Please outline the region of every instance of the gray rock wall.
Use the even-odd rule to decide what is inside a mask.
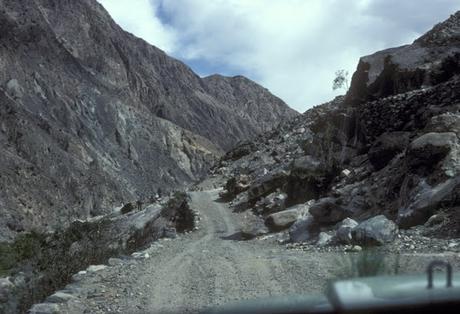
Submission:
[[[138,38],[122,30],[96,0],[61,1],[57,0],[20,1],[0,0],[0,155],[0,240],[10,239],[18,232],[34,227],[51,230],[76,218],[85,218],[102,213],[125,202],[154,195],[159,187],[164,190],[183,186],[205,175],[213,161],[241,140],[247,140],[259,132],[267,130],[297,113],[263,88],[247,79],[219,77],[212,81],[223,88],[212,88],[207,79],[201,79],[184,64]],[[234,92],[236,87],[245,94],[234,93],[234,97],[227,99],[226,94]],[[227,81],[238,83],[228,85]]]

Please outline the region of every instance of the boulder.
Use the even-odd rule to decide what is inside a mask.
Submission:
[[[315,159],[311,156],[308,155],[295,159],[291,166],[291,175],[295,176],[301,179],[304,179],[308,177],[320,175],[324,172],[324,168],[321,162]]]
[[[6,89],[7,93],[13,98],[16,99],[22,98],[24,94],[24,90],[20,84],[19,83],[17,79],[12,79],[8,81],[6,85]]]
[[[429,227],[431,227],[442,224],[446,219],[446,216],[441,214],[435,214],[430,217],[424,225],[424,226]]]
[[[7,278],[0,278],[0,303],[4,303],[8,301],[9,299],[9,297],[15,287],[13,283],[11,282],[9,277],[5,277]]]
[[[372,145],[368,153],[369,160],[373,166],[375,170],[379,170],[383,168],[398,154],[405,150],[409,142],[409,132],[393,132],[380,135]]]
[[[352,240],[352,231],[357,225],[358,227],[358,222],[350,218],[346,218],[341,222],[340,222],[337,228],[336,234],[336,238],[339,243],[344,244],[351,244]]]
[[[407,153],[407,160],[408,166],[412,169],[417,169],[421,166],[426,166],[431,167],[435,165],[440,161],[445,158],[458,141],[456,134],[452,132],[446,132],[442,133],[430,132],[419,137],[410,144]]]
[[[333,236],[325,232],[321,232],[318,237],[318,239],[316,243],[316,245],[321,247],[326,246],[331,244],[333,239]]]
[[[284,185],[288,176],[287,172],[283,171],[279,171],[274,173],[269,173],[263,176],[257,180],[253,182],[248,190],[248,195],[249,201],[255,201],[261,197],[271,193],[275,191]]]
[[[431,119],[425,127],[425,132],[436,132],[441,133],[448,132],[452,132],[456,133],[456,135],[460,137],[460,114],[456,114],[451,112],[448,112],[443,114],[432,117]]]
[[[353,241],[360,245],[382,245],[386,243],[392,242],[395,238],[398,231],[398,228],[396,224],[382,215],[379,215],[362,222],[352,230]]]
[[[173,239],[177,237],[177,232],[176,228],[172,227],[165,227],[163,231],[163,236],[164,238],[168,238]]]
[[[105,265],[91,265],[87,268],[87,272],[97,272],[106,268],[108,267]]]
[[[248,200],[248,196],[247,191],[237,195],[230,203],[231,206],[234,211],[239,212],[245,211],[245,210],[249,208]]]
[[[246,215],[242,226],[241,227],[241,233],[246,235],[249,238],[255,238],[255,237],[267,234],[269,231],[267,227],[264,223],[263,219],[256,216],[250,215],[247,216]]]
[[[327,224],[336,223],[344,219],[350,215],[350,210],[346,209],[339,205],[339,200],[333,197],[326,197],[320,199],[313,204],[310,208],[309,213],[314,217],[317,222]]]
[[[274,192],[263,198],[257,202],[254,208],[255,213],[260,214],[269,214],[281,211],[285,209],[286,207],[287,194],[278,192]]]
[[[296,222],[298,218],[302,215],[302,207],[298,206],[295,206],[290,208],[283,211],[271,214],[266,218],[265,223],[272,231],[279,231],[290,227],[294,223]]]
[[[241,193],[245,191],[249,188],[249,184],[250,180],[249,176],[245,175],[238,175],[236,176],[231,178],[227,181],[225,185],[225,189],[227,194],[226,196],[228,197],[232,197],[232,198]]]
[[[319,226],[311,215],[307,214],[307,215],[303,216],[297,220],[289,229],[289,237],[291,242],[295,243],[302,242],[306,242],[316,238],[319,232]]]
[[[433,215],[435,210],[439,208],[442,205],[448,207],[452,207],[458,205],[460,198],[460,177],[457,177],[449,179],[433,187],[422,181],[419,185],[420,187],[413,199],[409,201],[407,206],[403,207],[398,210],[398,217],[397,221],[399,226],[405,228],[425,223],[431,215]]]
[[[362,251],[363,250],[361,246],[357,245],[352,245],[354,246],[350,246],[346,248],[346,251],[349,252],[353,252],[357,253]]]
[[[76,297],[71,294],[59,291],[57,292],[56,292],[47,298],[46,301],[49,303],[65,303],[75,298]]]
[[[58,304],[52,303],[42,303],[38,304],[35,304],[29,311],[30,314],[56,314],[60,312]]]

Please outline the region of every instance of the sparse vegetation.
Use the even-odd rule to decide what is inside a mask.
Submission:
[[[349,77],[349,72],[343,69],[341,70],[337,70],[335,73],[335,77],[333,81],[333,90],[337,90],[338,89],[343,88],[347,91],[349,88],[349,82],[348,75]]]
[[[0,243],[0,276],[9,275],[16,266],[21,262],[25,260],[33,258],[39,254],[44,240],[44,235],[36,232],[28,232],[19,235],[13,243]]]
[[[176,229],[179,233],[187,231],[193,229],[194,225],[194,218],[193,213],[189,206],[188,201],[188,195],[184,192],[176,191],[163,209],[162,216],[174,223]]]

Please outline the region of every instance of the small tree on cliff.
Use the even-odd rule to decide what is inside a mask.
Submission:
[[[343,70],[337,70],[335,73],[335,77],[333,81],[333,90],[337,90],[338,89],[343,88],[346,90],[350,89],[349,88],[349,82],[348,75],[349,75],[348,71],[341,69]]]

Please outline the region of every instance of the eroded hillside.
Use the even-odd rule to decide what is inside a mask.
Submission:
[[[246,140],[297,114],[279,99],[260,86],[247,79],[218,77],[201,79],[184,64],[138,38],[122,30],[95,0],[62,1],[52,0],[22,1],[0,0],[0,140],[1,159],[0,172],[0,238],[8,239],[16,233],[33,227],[53,229],[75,218],[83,218],[101,214],[124,202],[140,199],[146,200],[157,193],[158,188],[165,190],[182,187],[204,175],[213,161],[241,140]],[[224,102],[227,94],[235,95]]]

